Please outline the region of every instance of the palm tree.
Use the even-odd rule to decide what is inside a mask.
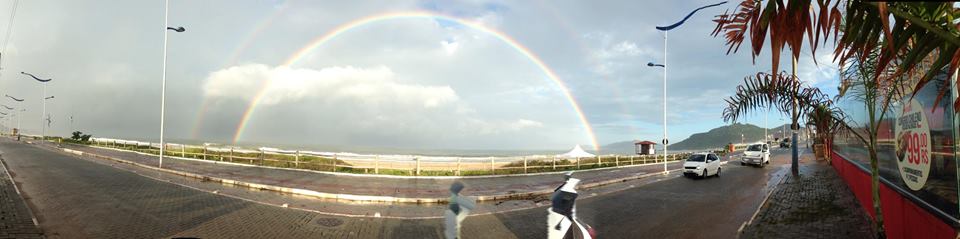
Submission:
[[[822,104],[814,106],[813,109],[806,114],[807,128],[814,128],[815,130],[812,135],[815,143],[823,145],[823,152],[830,152],[831,141],[834,135],[840,127],[839,122],[835,118],[835,110],[830,106],[833,104]]]
[[[765,72],[761,72],[754,75],[745,77],[743,84],[738,86],[734,95],[725,100],[728,104],[723,113],[723,119],[727,122],[735,122],[741,117],[745,116],[751,112],[769,108],[774,108],[781,111],[786,111],[792,109],[796,98],[797,110],[803,114],[813,111],[817,106],[824,105],[830,105],[832,102],[828,96],[820,91],[819,88],[807,86],[795,79],[792,75],[782,72],[779,74],[773,74]],[[784,78],[790,80],[780,80],[774,81],[773,78]]]
[[[811,0],[781,0],[775,1],[743,0],[733,11],[718,15],[713,21],[717,23],[712,35],[717,36],[722,33],[728,46],[727,53],[736,52],[745,40],[749,39],[752,58],[758,56],[768,38],[771,52],[772,72],[779,72],[780,51],[789,46],[793,59],[798,59],[805,39],[815,57],[817,48],[832,38],[835,42],[834,59],[842,64],[855,59],[862,62],[878,47],[882,49],[875,64],[877,69],[887,69],[896,64],[894,76],[913,71],[930,55],[936,56],[929,67],[925,67],[914,89],[920,89],[946,67],[949,79],[960,67],[960,22],[955,22],[960,16],[960,10],[954,8],[952,2],[868,2],[860,0],[817,0],[815,7]],[[954,103],[954,110],[960,110],[960,97]],[[876,81],[883,80],[878,72],[871,77]],[[942,98],[948,89],[942,89],[937,104]]]
[[[876,160],[877,121],[883,117],[891,101],[908,94],[914,95],[945,68],[948,80],[960,66],[960,22],[954,22],[960,17],[960,13],[951,2],[867,2],[860,0],[818,0],[815,8],[810,0],[779,0],[775,1],[743,0],[733,12],[718,15],[714,21],[718,24],[711,35],[717,36],[722,32],[729,46],[727,53],[736,52],[745,39],[750,39],[754,60],[764,47],[765,40],[769,37],[773,72],[778,72],[780,52],[786,46],[790,47],[795,65],[805,37],[813,55],[821,42],[826,44],[831,37],[835,40],[834,58],[841,66],[853,64],[842,76],[841,95],[849,89],[854,89],[847,98],[863,101],[868,113],[868,122],[863,122],[863,130],[854,130],[853,122],[838,109],[834,110],[836,122],[866,144],[870,150],[873,202],[879,236],[885,237],[880,206]],[[907,78],[916,80],[911,92],[903,91]],[[935,105],[939,103],[950,88],[941,86]],[[779,77],[773,76],[767,84],[776,86]],[[960,110],[960,97],[954,102],[954,111]],[[795,126],[798,117],[794,112],[793,122]],[[725,109],[724,118],[728,119],[728,113]],[[776,92],[769,92],[771,99]]]
[[[878,143],[878,134],[881,126],[880,122],[888,112],[892,103],[900,100],[907,95],[907,84],[910,79],[907,75],[896,73],[899,68],[895,66],[889,65],[884,68],[878,68],[876,61],[880,61],[882,49],[876,48],[866,56],[857,56],[851,67],[841,71],[841,81],[840,92],[836,100],[852,100],[863,104],[867,121],[858,122],[852,118],[848,117],[841,111],[834,112],[833,117],[842,132],[853,136],[867,147],[870,163],[872,196],[876,227],[880,236],[884,236],[883,218],[879,190]],[[879,76],[882,80],[875,80]]]

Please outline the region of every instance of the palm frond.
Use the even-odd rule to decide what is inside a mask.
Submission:
[[[750,113],[761,109],[774,108],[780,111],[787,112],[793,108],[793,99],[796,97],[798,108],[798,112],[802,115],[814,109],[817,105],[830,104],[830,100],[828,96],[820,91],[819,88],[806,86],[801,83],[795,78],[785,72],[774,74],[764,72],[760,72],[755,75],[748,76],[744,78],[744,82],[736,88],[734,95],[726,99],[727,105],[723,112],[723,119],[727,122],[735,122],[740,118]],[[777,78],[785,80],[773,80]]]

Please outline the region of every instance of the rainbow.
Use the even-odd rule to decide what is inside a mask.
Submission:
[[[243,39],[231,52],[231,53],[225,62],[221,65],[220,70],[235,64],[243,53],[251,47],[252,43],[262,35],[265,30],[272,26],[277,17],[280,16],[290,8],[287,0],[277,5],[271,13],[256,24],[252,31],[248,32]],[[191,130],[191,139],[197,139],[200,128],[204,120],[204,117],[211,102],[206,98],[204,98],[194,121],[193,127]]]
[[[285,60],[282,66],[290,67],[302,59],[315,49],[325,44],[331,40],[345,33],[362,26],[391,20],[413,18],[419,18],[438,19],[457,23],[488,34],[504,42],[523,55],[539,68],[552,81],[558,86],[582,123],[589,141],[597,152],[601,149],[591,125],[577,102],[564,82],[558,77],[556,73],[528,48],[506,34],[473,21],[426,11],[410,11],[408,12],[393,12],[361,18],[341,25],[314,39],[308,44],[296,51]],[[241,138],[251,118],[260,102],[264,97],[269,88],[269,82],[265,82],[261,89],[255,96],[242,116],[236,129],[233,140],[234,144]]]

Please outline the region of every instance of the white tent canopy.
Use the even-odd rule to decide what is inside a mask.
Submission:
[[[567,153],[557,155],[558,158],[571,158],[590,157],[595,157],[595,155],[584,151],[580,145],[577,145]]]

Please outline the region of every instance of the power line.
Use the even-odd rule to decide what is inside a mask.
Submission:
[[[10,17],[8,22],[7,31],[2,46],[0,46],[0,54],[6,53],[7,46],[10,40],[12,35],[12,31],[14,24],[17,9],[19,4],[19,0],[14,0],[11,8],[11,12]],[[2,67],[2,58],[1,58],[0,59],[0,67]]]

